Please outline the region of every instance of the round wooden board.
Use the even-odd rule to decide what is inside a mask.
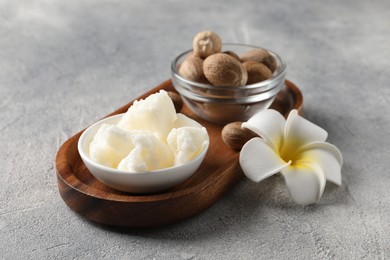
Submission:
[[[151,194],[131,194],[114,190],[101,183],[90,173],[80,158],[77,148],[77,143],[82,131],[67,140],[60,148],[56,157],[56,165],[59,193],[68,207],[84,217],[95,222],[109,225],[131,227],[139,227],[156,226],[176,222],[193,216],[203,211],[209,207],[225,194],[232,186],[240,180],[243,176],[238,160],[239,153],[229,147],[222,141],[221,132],[223,126],[211,123],[201,119],[192,113],[185,105],[181,112],[194,119],[205,126],[210,136],[210,143],[209,150],[203,163],[192,177],[178,186],[162,192]],[[286,117],[290,110],[295,109],[302,113],[303,98],[299,89],[292,83],[286,80],[284,89],[280,91],[271,107],[279,111]],[[162,89],[169,91],[174,91],[171,81],[169,79],[136,99],[142,99]],[[107,116],[126,112],[133,102],[132,101]]]

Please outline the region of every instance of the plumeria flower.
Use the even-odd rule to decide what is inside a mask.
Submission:
[[[341,169],[343,162],[342,156],[339,150],[333,145],[325,142],[328,134],[325,130],[298,115],[298,110],[292,110],[286,120],[277,110],[267,109],[256,114],[246,122],[242,123],[242,127],[251,130],[263,138],[256,137],[252,139],[245,144],[242,149],[239,158],[241,167],[245,175],[253,181],[259,182],[275,174],[280,172],[284,178],[288,189],[293,200],[298,203],[305,205],[317,202],[321,198],[327,180],[341,186]]]

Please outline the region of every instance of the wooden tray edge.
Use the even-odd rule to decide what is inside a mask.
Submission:
[[[179,206],[184,209],[180,213],[175,212],[157,220],[153,219],[145,219],[141,222],[136,217],[139,210],[143,210],[141,203],[133,202],[108,200],[105,198],[99,198],[83,192],[79,187],[75,187],[67,180],[67,176],[62,176],[61,172],[64,172],[69,165],[60,159],[67,146],[71,145],[72,139],[78,139],[84,129],[67,140],[60,148],[56,157],[56,169],[59,191],[62,198],[69,208],[90,220],[99,223],[108,225],[134,227],[143,227],[164,225],[186,219],[202,212],[213,204],[231,188],[236,183],[243,177],[243,175],[237,159],[229,168],[229,172],[233,175],[218,193],[215,193],[213,197],[207,192],[209,187],[205,187],[199,192],[193,186],[191,191],[187,191],[162,201],[150,201],[155,207],[155,212],[149,212],[152,217],[157,211],[163,207],[171,206],[174,200],[175,207]],[[291,82],[286,79],[287,90],[291,92],[296,99],[293,109],[297,109],[301,115],[303,111],[303,97],[301,91]],[[173,89],[171,80],[166,80],[154,88],[141,95],[136,99],[143,99],[151,94],[163,89]],[[134,215],[135,219],[130,219],[124,220],[120,218],[111,217],[124,206],[129,215]],[[119,108],[107,116],[113,115],[126,112],[129,107],[134,101],[134,100]],[[188,198],[193,201],[198,200],[197,210],[194,213],[193,207],[188,207]],[[218,182],[218,178],[214,178],[216,182]],[[98,207],[98,211],[89,209],[96,209]],[[71,171],[71,169],[66,170]]]

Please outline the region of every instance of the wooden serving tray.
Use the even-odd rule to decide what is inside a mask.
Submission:
[[[223,126],[211,123],[201,119],[184,106],[181,112],[194,119],[206,127],[210,137],[209,151],[200,167],[192,177],[178,186],[162,192],[150,194],[134,194],[117,191],[110,188],[99,181],[90,173],[80,158],[77,147],[77,143],[82,131],[67,140],[60,148],[56,157],[56,165],[59,193],[68,207],[84,217],[95,222],[110,225],[130,227],[137,227],[156,226],[176,222],[193,216],[205,210],[219,199],[236,183],[244,176],[240,167],[238,160],[239,153],[229,147],[222,141],[221,132]],[[277,96],[272,106],[286,116],[290,110],[295,108],[302,112],[303,97],[300,91],[291,81],[285,81],[286,86]],[[174,91],[171,81],[167,80],[138,98],[142,99],[162,89],[169,91]],[[126,112],[133,102],[132,101],[107,116]]]

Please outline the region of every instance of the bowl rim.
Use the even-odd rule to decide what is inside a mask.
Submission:
[[[92,166],[101,170],[107,171],[111,173],[120,175],[137,176],[142,175],[144,176],[153,175],[153,176],[165,174],[173,169],[178,169],[189,165],[196,162],[200,157],[204,157],[208,150],[210,143],[210,138],[207,133],[207,140],[206,144],[203,149],[196,157],[189,161],[183,164],[169,167],[160,169],[142,172],[135,172],[127,171],[109,167],[93,161],[85,150],[83,146],[89,133],[96,129],[96,133],[99,126],[107,121],[122,117],[126,113],[121,113],[119,114],[113,115],[105,117],[99,120],[88,127],[82,132],[78,140],[77,144],[77,148],[80,156],[83,161],[86,160],[88,164]]]
[[[277,59],[280,63],[280,72],[277,74],[272,76],[272,78],[256,83],[245,85],[232,87],[230,86],[218,86],[207,84],[197,82],[189,80],[181,76],[179,72],[178,73],[178,68],[177,64],[179,59],[193,51],[193,49],[186,50],[174,58],[171,64],[171,70],[172,76],[187,84],[206,90],[211,89],[215,90],[217,89],[226,90],[227,87],[229,90],[236,91],[248,90],[266,87],[270,82],[275,81],[279,81],[283,79],[286,73],[286,68],[287,68],[286,64],[280,55],[266,48],[249,44],[235,43],[223,43],[222,48],[225,46],[247,47],[255,49],[262,49],[268,52]]]

